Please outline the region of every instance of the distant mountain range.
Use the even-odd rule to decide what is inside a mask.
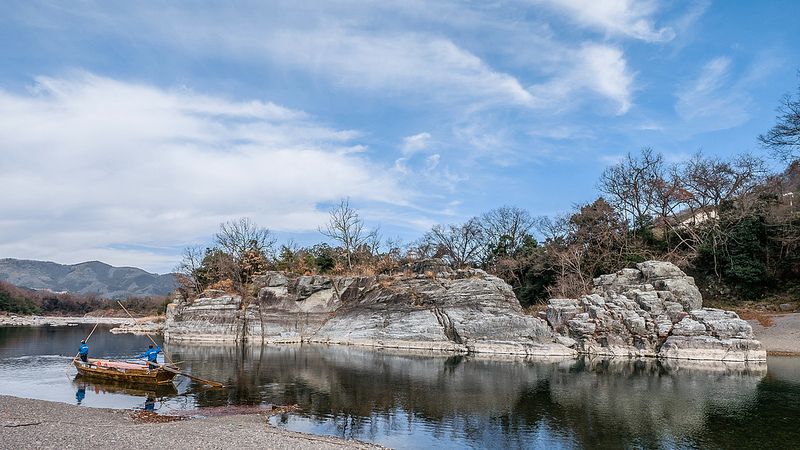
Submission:
[[[65,292],[84,294],[96,293],[103,297],[116,299],[132,297],[159,296],[170,294],[176,287],[175,273],[162,275],[150,273],[138,268],[128,267],[116,267],[97,261],[92,261],[71,265],[65,265],[52,262],[6,258],[0,260],[0,280],[21,287],[39,290],[49,290],[55,292]]]

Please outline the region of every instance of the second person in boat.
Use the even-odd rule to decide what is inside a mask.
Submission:
[[[157,362],[157,356],[161,351],[160,346],[155,346],[151,344],[146,351],[141,354],[136,356],[138,358],[146,358],[147,362],[148,368],[153,369],[160,367]]]

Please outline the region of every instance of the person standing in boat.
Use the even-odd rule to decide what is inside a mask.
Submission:
[[[88,356],[89,348],[85,340],[82,340],[79,349],[79,357],[81,361],[85,363],[88,362]]]
[[[137,358],[142,358],[142,357],[147,359],[148,368],[157,368],[158,366],[157,360],[157,356],[161,351],[160,347],[156,346],[151,344],[146,351],[139,355],[137,355]]]

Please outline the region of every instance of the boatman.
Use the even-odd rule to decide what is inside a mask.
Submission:
[[[86,363],[87,361],[88,363],[88,356],[89,348],[85,340],[82,340],[79,349],[79,356],[81,361]]]
[[[157,360],[157,356],[161,351],[160,347],[155,346],[151,344],[146,351],[139,355],[137,355],[137,358],[141,358],[143,357],[147,359],[148,367],[151,368],[157,368],[158,366]]]

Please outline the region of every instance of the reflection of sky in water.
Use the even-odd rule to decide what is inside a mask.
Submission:
[[[201,377],[222,381],[230,387],[220,390],[206,390],[184,378],[176,378],[176,386],[159,392],[122,385],[74,380],[75,369],[67,366],[80,340],[90,331],[85,327],[0,329],[0,394],[66,402],[92,407],[151,408],[162,413],[209,408],[236,405],[299,404],[300,413],[271,417],[271,424],[293,430],[371,441],[395,448],[630,448],[782,448],[800,439],[796,419],[800,414],[800,358],[770,358],[770,367],[682,362],[579,359],[529,360],[507,357],[451,356],[339,346],[167,345],[166,351],[183,369]],[[128,358],[144,350],[149,342],[144,336],[114,335],[98,329],[90,344],[92,357]]]

